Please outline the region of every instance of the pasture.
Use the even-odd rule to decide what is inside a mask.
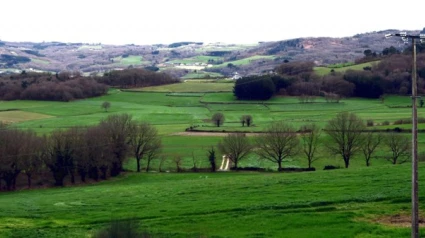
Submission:
[[[254,56],[248,57],[243,59],[231,61],[228,61],[218,65],[214,65],[213,67],[227,67],[228,64],[232,64],[237,66],[241,65],[245,65],[249,64],[253,61],[262,59],[267,60],[271,60],[275,58],[275,56],[268,56],[260,55],[256,55]]]
[[[141,222],[141,228],[162,237],[355,237],[359,238],[382,237],[407,237],[410,233],[407,223],[410,210],[410,164],[392,165],[384,159],[389,152],[381,146],[370,167],[366,167],[361,155],[355,156],[350,163],[350,168],[327,171],[322,170],[325,165],[343,166],[343,161],[337,156],[330,155],[323,147],[319,151],[319,160],[312,164],[318,171],[301,173],[251,172],[207,173],[135,173],[135,159],[130,158],[125,165],[129,172],[117,178],[94,184],[72,187],[35,190],[24,190],[8,193],[0,193],[0,237],[88,237],[112,219],[134,219]],[[410,97],[386,96],[383,101],[357,98],[345,99],[338,103],[330,103],[319,97],[312,103],[302,103],[295,97],[276,97],[268,101],[237,101],[231,94],[233,83],[193,82],[146,88],[138,91],[124,91],[113,89],[105,96],[69,102],[25,101],[0,101],[0,119],[12,121],[11,127],[34,130],[41,135],[57,129],[75,126],[94,125],[109,115],[117,113],[130,113],[135,120],[149,122],[158,129],[163,145],[163,157],[182,156],[184,168],[191,168],[195,159],[200,167],[207,167],[207,150],[216,145],[223,138],[217,133],[210,135],[205,131],[218,132],[244,131],[257,132],[264,130],[273,121],[285,121],[297,129],[308,123],[315,123],[322,127],[340,111],[354,112],[365,120],[373,120],[375,125],[371,129],[392,129],[398,125],[393,125],[393,121],[411,117]],[[276,164],[259,159],[253,154],[241,161],[241,167],[261,167],[276,171]],[[283,167],[306,167],[307,163],[302,154],[285,160]],[[223,127],[214,127],[209,119],[215,112],[222,112],[226,118]],[[247,114],[253,117],[253,127],[241,127],[240,117]],[[419,151],[424,152],[425,134],[419,133]],[[172,171],[176,169],[172,160],[167,160],[163,168]],[[105,101],[111,102],[111,107],[107,113],[100,106]],[[192,125],[201,132],[190,134],[184,130]],[[420,163],[420,182],[425,178],[425,166]],[[320,144],[330,143],[329,138],[322,132]],[[418,108],[419,117],[425,117],[425,108]],[[152,165],[152,171],[158,171],[158,159]],[[425,192],[420,188],[420,200],[425,199]],[[402,126],[408,130],[409,124]],[[386,120],[391,124],[383,125]]]
[[[406,222],[409,212],[410,202],[410,166],[407,164],[398,166],[386,165],[386,166],[305,173],[170,173],[130,173],[109,181],[83,186],[49,189],[20,191],[0,195],[0,237],[88,237],[112,219],[133,219],[140,222],[141,228],[161,237],[358,237],[362,238],[379,237],[408,237],[410,232]],[[424,181],[425,167],[420,165],[420,180]],[[425,191],[420,189],[420,200],[425,198]]]
[[[314,67],[314,70],[317,75],[322,76],[329,74],[333,71],[342,73],[348,70],[360,70],[360,71],[364,70],[364,67],[372,67],[373,64],[377,64],[379,61],[377,62],[370,62],[352,65],[348,66],[336,67]]]

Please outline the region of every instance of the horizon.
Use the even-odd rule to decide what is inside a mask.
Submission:
[[[3,8],[7,10],[0,15],[0,21],[8,23],[0,25],[0,40],[12,42],[54,42],[117,45],[142,45],[165,44],[187,41],[192,42],[238,44],[256,44],[260,42],[280,41],[297,38],[318,37],[348,37],[358,34],[395,29],[402,31],[413,31],[422,30],[425,24],[407,17],[389,16],[388,11],[378,11],[384,7],[382,2],[376,2],[361,0],[350,6],[337,5],[330,0],[325,0],[319,3],[312,0],[305,1],[302,5],[293,2],[283,3],[277,3],[271,0],[245,2],[241,4],[237,2],[218,0],[211,4],[188,0],[175,1],[163,0],[135,3],[129,0],[113,1],[99,3],[79,0],[69,1],[40,0],[36,2],[28,0],[18,0],[4,3]],[[419,15],[425,4],[421,2],[413,9],[408,11],[410,16]],[[397,1],[391,0],[383,3],[387,6],[396,5]],[[23,18],[16,17],[17,12]]]

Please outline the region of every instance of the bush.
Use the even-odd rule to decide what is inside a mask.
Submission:
[[[425,152],[420,152],[418,155],[418,161],[421,162],[425,162]]]
[[[390,122],[389,121],[385,121],[381,124],[385,126],[390,125]]]
[[[339,169],[342,167],[338,166],[330,165],[326,165],[323,170],[328,170]]]
[[[287,172],[300,172],[313,171],[317,170],[313,167],[309,168],[300,168],[290,167],[286,167],[282,169],[282,171]]]
[[[153,236],[146,232],[139,232],[138,229],[139,224],[133,220],[120,221],[114,220],[116,221],[111,221],[111,222],[108,226],[103,229],[99,231],[94,235],[93,234],[93,238],[127,238],[148,238],[153,237]]]
[[[365,124],[369,127],[374,126],[374,121],[370,119],[366,121],[368,122]]]
[[[231,170],[246,171],[266,171],[266,169],[264,168],[252,166],[247,166],[249,167],[237,167],[239,168],[232,167]]]

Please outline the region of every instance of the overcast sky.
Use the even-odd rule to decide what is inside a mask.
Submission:
[[[310,37],[327,36],[336,37],[351,36],[355,34],[389,29],[420,30],[425,27],[425,20],[423,13],[425,6],[425,0],[404,1],[386,0],[358,0],[354,1],[320,0],[300,0],[296,1],[280,0],[212,0],[208,1],[194,0],[118,0],[2,0],[0,15],[0,41],[33,41],[37,42],[50,41],[115,44],[146,44],[169,43],[183,41],[240,43],[255,43],[259,41],[274,41],[302,37]],[[411,3],[415,3],[414,8],[410,7]]]

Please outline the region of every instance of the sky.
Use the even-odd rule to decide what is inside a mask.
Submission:
[[[386,0],[364,0],[348,1],[326,0],[300,0],[296,1],[278,0],[150,0],[2,0],[0,15],[0,41],[29,41],[33,42],[54,41],[79,43],[126,44],[166,44],[183,41],[232,43],[239,44],[249,44],[261,41],[274,41],[304,37],[339,37],[352,36],[356,34],[389,29],[408,30],[422,30],[425,26],[423,14],[425,7],[425,0],[404,1]],[[415,6],[410,8],[412,2]]]

